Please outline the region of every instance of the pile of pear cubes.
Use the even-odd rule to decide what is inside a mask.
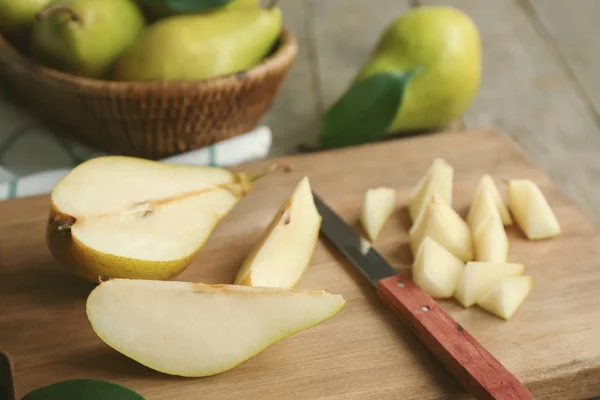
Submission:
[[[412,279],[417,285],[435,299],[455,298],[465,309],[475,305],[503,319],[510,319],[528,296],[533,286],[533,278],[525,273],[524,264],[508,262],[510,244],[504,227],[513,224],[513,217],[529,241],[552,238],[561,232],[559,224],[549,204],[539,187],[532,180],[520,179],[508,180],[508,207],[504,202],[492,177],[486,174],[480,180],[465,221],[452,207],[453,182],[454,170],[444,159],[436,158],[426,173],[416,185],[409,197],[408,208],[412,224],[409,233],[410,245],[414,258],[412,269]],[[367,191],[363,205],[362,226],[369,239],[373,242],[394,208],[396,192],[390,188],[380,187]]]

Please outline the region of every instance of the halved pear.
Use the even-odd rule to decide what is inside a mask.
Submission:
[[[89,295],[86,306],[87,316],[95,333],[109,346],[128,357],[154,370],[168,374],[189,377],[209,376],[229,370],[247,360],[278,341],[316,325],[336,315],[343,307],[345,302],[342,296],[316,290],[305,291],[281,288],[264,288],[228,285],[210,285],[189,282],[116,279],[99,284]]]
[[[517,223],[529,240],[535,240],[546,239],[558,235],[562,230],[552,209],[544,195],[538,186],[530,180],[522,179],[516,179],[508,181],[509,206]]]
[[[453,167],[442,158],[435,158],[425,175],[420,179],[411,193],[408,202],[408,207],[411,220],[415,222],[421,213],[434,195],[451,207],[452,203],[453,175]]]
[[[474,197],[473,205],[471,211],[477,210],[476,204],[485,191],[491,198],[499,214],[504,226],[512,225],[512,218],[508,208],[503,200],[498,188],[493,179],[490,175],[486,174],[481,178]],[[470,212],[467,220],[471,226],[471,212]]]
[[[235,277],[234,284],[250,286],[283,287],[293,287],[300,279],[310,262],[319,236],[319,231],[322,219],[316,208],[308,177],[304,177],[297,185],[291,197],[287,199],[275,215],[270,224],[246,259]]]
[[[439,299],[452,297],[464,267],[464,263],[458,258],[448,251],[428,235],[422,242],[420,246],[412,268],[412,279],[416,284],[433,298]]]
[[[488,216],[486,220],[481,223],[473,234],[473,240],[475,251],[475,261],[497,262],[498,263],[507,262],[509,249],[509,241],[500,217],[495,209],[492,214]]]
[[[491,287],[477,302],[481,308],[497,316],[506,320],[510,319],[527,298],[533,287],[533,277],[522,275],[518,276],[505,277]]]
[[[475,304],[480,297],[494,284],[506,277],[522,275],[525,271],[523,264],[511,263],[477,262],[472,262],[467,263],[462,273],[454,294],[454,298],[464,307],[467,308]]]
[[[388,187],[378,187],[367,191],[365,195],[361,217],[361,224],[369,240],[373,243],[396,206],[396,190]]]
[[[470,261],[474,259],[474,253],[472,235],[469,227],[459,214],[443,201],[433,196],[428,204],[410,230],[409,235],[412,253],[416,255],[422,241],[429,236],[446,249],[463,261]]]
[[[51,196],[51,204],[47,229],[47,244],[56,260],[75,274],[85,279],[96,282],[100,276],[149,279],[168,279],[183,271],[202,247],[217,224],[252,187],[251,178],[243,174],[235,174],[225,169],[213,167],[171,165],[155,161],[123,156],[106,156],[92,159],[77,166],[54,187]]]

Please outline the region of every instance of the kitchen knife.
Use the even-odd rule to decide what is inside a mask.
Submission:
[[[359,233],[325,204],[323,200],[313,193],[315,204],[322,217],[321,232],[336,248],[348,258],[376,289],[380,297],[410,328],[461,384],[478,399],[498,399],[502,400],[525,399],[533,399],[532,395],[525,386],[496,359],[469,333],[438,305],[436,301],[420,288],[407,276],[399,275],[377,251],[371,247],[366,253],[361,250]]]

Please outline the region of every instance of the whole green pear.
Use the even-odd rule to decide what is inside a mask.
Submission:
[[[282,14],[279,7],[246,9],[237,8],[192,15],[179,15],[160,20],[145,30],[136,43],[125,52],[116,63],[113,73],[113,79],[122,81],[200,80],[245,70],[258,64],[269,52],[280,36],[282,29]]]
[[[370,58],[361,69],[356,79],[357,81],[379,73],[392,72],[404,72],[418,68],[407,84],[403,99],[393,122],[387,131],[395,133],[437,128],[457,119],[471,104],[478,91],[482,66],[480,36],[476,25],[468,15],[457,9],[446,6],[424,6],[415,8],[393,20],[381,36]]]
[[[139,5],[146,10],[154,18],[162,18],[179,14],[188,13],[183,11],[179,11],[170,6],[167,2],[160,0],[136,0]],[[205,2],[205,6],[210,6],[210,11],[220,9],[243,7],[260,7],[260,0],[234,0],[223,6],[219,5],[220,1],[218,0],[199,0],[192,9],[195,9],[189,12],[190,13],[199,13],[197,11],[193,11],[198,7],[198,3]]]
[[[54,0],[50,5],[40,12],[33,26],[31,42],[31,51],[33,58],[42,63],[62,71],[85,77],[96,78],[103,78],[125,49],[131,46],[145,27],[146,23],[143,15],[137,4],[130,0]]]
[[[29,38],[30,30],[35,18],[35,14],[49,4],[51,0],[0,0],[0,32],[13,44],[20,47],[27,43]]]

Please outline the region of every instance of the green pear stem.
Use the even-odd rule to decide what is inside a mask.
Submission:
[[[71,8],[67,6],[61,5],[54,5],[46,8],[36,13],[35,17],[38,21],[48,17],[50,15],[56,13],[65,13],[70,16],[72,21],[76,22],[81,25],[83,22],[82,18]]]
[[[278,0],[272,0],[267,4],[266,8],[269,9],[276,7],[278,4]]]
[[[292,167],[288,164],[273,164],[257,174],[251,175],[247,178],[252,182],[253,182],[264,177],[265,176],[277,170],[282,169],[283,169],[284,172],[288,173],[292,171]]]

